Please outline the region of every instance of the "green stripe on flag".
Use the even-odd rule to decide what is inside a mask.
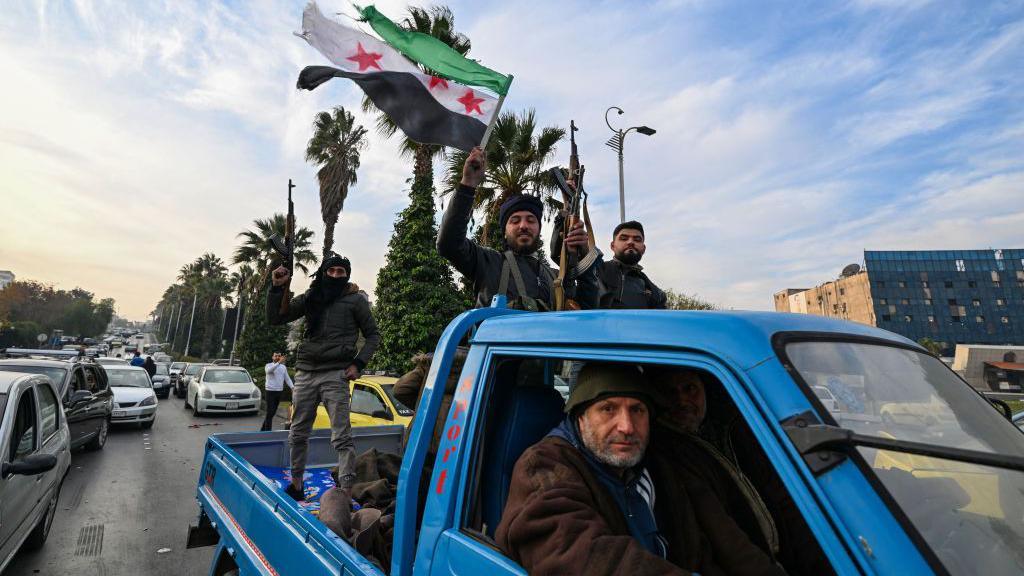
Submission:
[[[512,80],[512,76],[499,73],[463,56],[438,39],[428,35],[403,29],[379,12],[373,5],[362,8],[356,6],[362,16],[384,41],[411,59],[442,76],[464,84],[487,88],[501,95],[507,94]]]

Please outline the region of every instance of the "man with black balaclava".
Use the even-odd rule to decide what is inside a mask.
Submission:
[[[366,297],[350,279],[351,267],[349,259],[333,254],[324,260],[307,291],[289,301],[286,314],[280,311],[284,291],[283,287],[290,277],[290,271],[282,266],[274,270],[267,302],[268,321],[275,326],[305,317],[306,329],[296,352],[295,375],[292,400],[293,414],[290,430],[291,460],[291,483],[285,491],[296,500],[304,500],[303,476],[305,471],[309,438],[319,403],[323,403],[330,417],[332,433],[331,444],[338,453],[338,487],[350,493],[355,480],[355,454],[349,418],[350,402],[349,381],[358,378],[381,340]],[[360,332],[365,340],[361,349],[357,350],[357,343]]]
[[[650,280],[639,263],[646,250],[644,227],[637,221],[620,222],[615,228],[610,246],[613,256],[611,260],[599,259],[595,265],[599,289],[599,309],[666,309],[667,295]],[[561,227],[561,214],[555,220],[556,233],[552,236],[552,256],[557,262],[561,241],[556,231]]]
[[[500,206],[499,224],[504,233],[506,249],[502,252],[483,246],[467,238],[468,225],[473,211],[475,191],[486,175],[486,159],[482,149],[474,148],[465,163],[461,182],[441,221],[437,241],[438,252],[461,273],[473,281],[476,307],[489,306],[494,295],[501,294],[507,296],[510,307],[535,311],[554,310],[553,283],[558,273],[540,260],[536,254],[540,246],[540,234],[543,206],[539,198],[526,194],[515,194]],[[597,308],[597,282],[594,265],[596,254],[581,256],[579,265],[566,275],[575,285],[574,300],[584,309]],[[588,237],[581,223],[577,223],[566,237],[567,246],[583,254],[588,249]]]

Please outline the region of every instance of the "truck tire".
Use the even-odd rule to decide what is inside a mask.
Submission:
[[[102,421],[100,428],[96,435],[85,446],[86,450],[93,451],[101,450],[104,446],[107,439],[109,428],[109,420],[105,417]]]
[[[54,518],[61,489],[64,481],[62,479],[50,501],[47,509],[25,541],[24,546],[30,550],[36,550],[42,547],[46,541]]]

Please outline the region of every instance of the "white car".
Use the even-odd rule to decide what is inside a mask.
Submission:
[[[0,556],[0,573],[23,544],[28,548],[37,549],[45,543],[53,521],[62,484],[70,465],[70,431],[54,384],[46,375],[4,372],[0,376],[0,436],[3,448],[0,452]]]
[[[816,385],[811,387],[819,400],[828,411],[833,414],[837,414],[841,412],[839,402],[829,389],[824,386]]]
[[[114,397],[114,406],[111,415],[111,423],[139,423],[143,429],[151,428],[155,421],[158,402],[151,380],[147,372],[142,367],[109,365],[104,367],[108,377],[109,385]]]
[[[103,366],[129,366],[129,363],[125,360],[121,358],[111,357],[98,357],[94,359],[94,362]]]
[[[185,407],[192,407],[195,415],[212,412],[246,412],[257,413],[260,405],[260,391],[245,368],[221,366],[205,366],[189,382],[185,400]]]

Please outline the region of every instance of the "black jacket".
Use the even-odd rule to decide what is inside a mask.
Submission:
[[[494,295],[498,294],[505,257],[503,253],[480,245],[467,238],[468,224],[472,214],[475,189],[460,185],[443,216],[437,238],[437,249],[460,273],[473,280],[476,307],[489,306]],[[546,266],[534,255],[518,255],[513,255],[521,273],[528,296],[546,304],[550,309],[554,309],[554,298],[550,280],[557,277],[558,271]],[[575,299],[583,309],[597,308],[597,281],[594,266],[585,269],[574,271],[576,283]],[[519,296],[514,282],[510,278],[506,294],[511,302]],[[544,274],[540,267],[545,266],[550,274]]]
[[[665,309],[667,305],[667,295],[648,278],[640,266],[629,266],[615,259],[607,260],[600,256],[593,265],[598,283],[598,307],[602,309]],[[552,260],[557,264],[560,258],[562,240],[560,233],[564,216],[560,214],[556,216],[550,244]]]
[[[350,284],[346,293],[339,297],[326,308],[318,332],[314,334],[305,334],[297,349],[295,367],[302,370],[315,371],[343,369],[354,363],[361,371],[367,364],[381,340],[366,295],[360,292],[357,285]],[[269,324],[276,325],[288,323],[305,315],[305,301],[310,291],[296,296],[290,301],[287,314],[283,316],[279,313],[284,288],[271,286],[267,300],[267,316]],[[361,350],[356,350],[358,337],[361,332],[365,340]]]

